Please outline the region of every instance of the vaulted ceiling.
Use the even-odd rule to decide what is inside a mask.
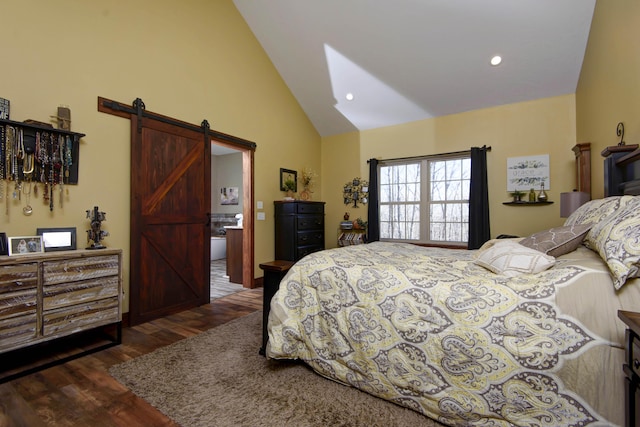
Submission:
[[[321,136],[374,128],[489,107],[560,95],[575,93],[588,38],[596,0],[234,0],[235,4],[287,85]],[[495,54],[503,57],[500,66],[490,66],[490,60]]]

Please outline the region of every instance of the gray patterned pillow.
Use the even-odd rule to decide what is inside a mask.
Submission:
[[[611,273],[615,289],[620,289],[629,278],[638,277],[640,266],[640,197],[636,197],[620,210],[597,226],[592,237],[590,233],[592,249],[597,252],[606,263]]]
[[[531,248],[555,257],[571,252],[578,248],[582,242],[585,236],[591,228],[592,224],[579,224],[567,226],[557,227],[544,231],[536,233],[518,242],[523,246]]]

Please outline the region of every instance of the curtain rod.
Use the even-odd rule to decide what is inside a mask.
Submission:
[[[450,152],[446,153],[442,153],[431,155],[427,155],[407,157],[400,158],[384,159],[378,159],[379,162],[394,161],[417,159],[430,158],[435,157],[455,155],[467,153],[471,150],[464,150],[462,151]],[[491,146],[484,146],[479,148],[487,149],[486,150],[491,152]],[[367,163],[371,162],[367,159]]]

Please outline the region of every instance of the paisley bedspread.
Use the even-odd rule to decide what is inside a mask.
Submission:
[[[584,247],[557,258],[555,266],[541,273],[509,278],[489,271],[473,263],[474,251],[430,248],[406,244],[376,242],[312,253],[295,264],[285,277],[271,303],[267,357],[282,359],[301,359],[321,375],[413,409],[447,426],[607,426],[624,424],[624,324],[617,319],[617,310],[640,308],[640,283],[630,283],[616,293],[605,265],[597,254]]]

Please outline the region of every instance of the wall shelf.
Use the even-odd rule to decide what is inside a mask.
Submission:
[[[512,201],[508,202],[503,202],[503,205],[516,206],[521,206],[542,205],[549,205],[555,203],[552,201],[535,201],[537,202],[520,201],[518,202]]]

